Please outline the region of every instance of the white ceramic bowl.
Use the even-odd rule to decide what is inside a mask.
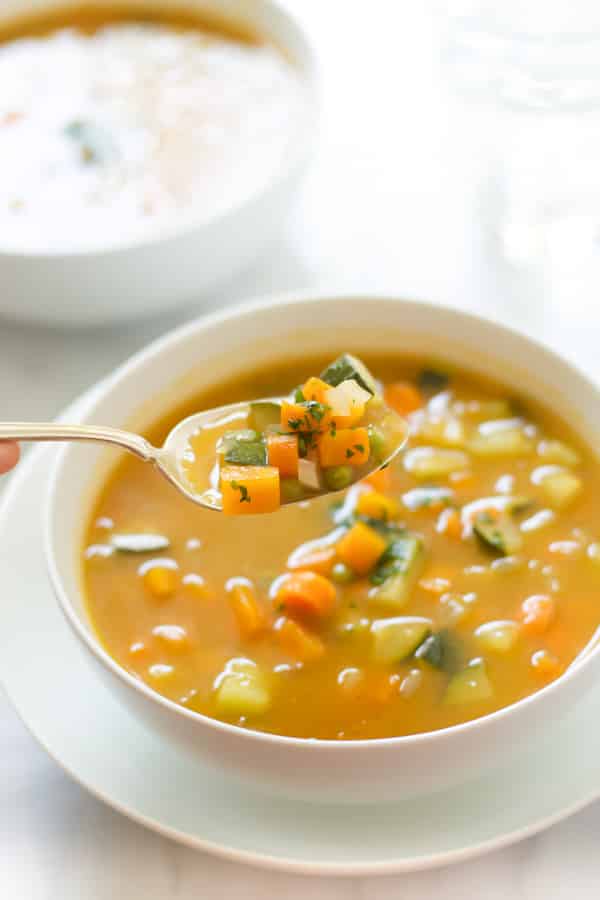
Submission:
[[[128,7],[146,9],[154,7],[206,11],[248,25],[275,42],[296,65],[306,86],[306,110],[304,124],[283,168],[264,185],[223,212],[192,224],[171,225],[147,238],[132,241],[125,236],[92,249],[49,250],[45,252],[15,249],[0,239],[0,315],[19,320],[70,326],[101,325],[166,311],[199,298],[249,264],[277,236],[306,166],[315,139],[317,111],[315,59],[306,37],[294,19],[273,0],[128,0]],[[4,0],[0,6],[0,23],[28,13],[82,5],[78,0]],[[94,5],[114,6],[114,0],[95,0]]]
[[[101,481],[114,462],[114,453],[73,444],[62,449],[53,474],[47,504],[47,553],[52,582],[64,614],[103,681],[137,717],[191,753],[255,783],[317,800],[366,801],[397,798],[400,793],[444,788],[493,767],[571,709],[593,683],[600,670],[600,649],[594,647],[557,681],[515,705],[478,720],[428,734],[367,741],[308,741],[248,731],[187,711],[159,695],[119,667],[102,648],[93,631],[82,600],[80,558],[85,523]],[[501,326],[466,313],[422,303],[379,297],[295,297],[249,304],[199,320],[173,332],[134,357],[101,386],[86,420],[103,424],[138,427],[196,392],[199,385],[253,366],[261,359],[267,367],[293,345],[295,354],[325,351],[332,354],[343,348],[423,354],[432,353],[499,378],[510,386],[547,402],[592,442],[600,430],[600,391],[580,373],[539,344]],[[57,707],[56,715],[68,715],[68,699]],[[205,511],[207,528],[214,513]]]

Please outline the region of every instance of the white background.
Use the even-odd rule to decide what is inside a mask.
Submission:
[[[506,124],[495,110],[468,106],[450,95],[438,61],[441,21],[426,5],[391,0],[288,0],[310,34],[321,59],[323,96],[321,137],[311,172],[280,242],[261,262],[192,310],[115,331],[61,333],[0,323],[0,419],[48,419],[147,340],[202,310],[253,295],[323,285],[378,289],[455,304],[493,315],[541,337],[596,375],[600,369],[593,327],[597,292],[578,271],[571,271],[558,291],[538,275],[510,269],[498,259],[495,243],[482,225],[482,187],[495,154],[502,153]],[[117,815],[74,785],[31,739],[12,710],[0,698],[0,897],[4,900],[190,900],[194,898],[324,898],[480,900],[563,900],[595,900],[600,894],[600,806],[595,805],[542,836],[469,864],[399,878],[330,880],[274,874],[217,860],[157,837]]]

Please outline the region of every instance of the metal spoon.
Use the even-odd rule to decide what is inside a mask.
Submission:
[[[56,442],[85,441],[107,443],[129,451],[143,461],[153,464],[164,477],[192,502],[214,510],[221,510],[219,492],[209,485],[205,491],[199,491],[190,484],[184,463],[190,447],[190,439],[205,429],[229,424],[233,427],[247,419],[250,409],[250,401],[228,405],[197,413],[181,421],[171,430],[162,447],[154,447],[142,436],[116,428],[92,425],[65,425],[57,423],[0,423],[0,441],[7,440],[22,442]],[[360,476],[363,477],[387,465],[404,448],[409,430],[399,416],[395,416],[397,423],[397,438],[385,459],[372,465]],[[252,407],[260,403],[281,405],[285,398],[270,398],[252,402]],[[325,489],[311,496],[319,496],[332,492]],[[298,501],[290,500],[286,505]]]

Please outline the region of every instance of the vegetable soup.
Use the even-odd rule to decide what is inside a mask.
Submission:
[[[252,729],[306,738],[353,739],[390,737],[430,731],[468,721],[518,701],[557,678],[590,643],[600,622],[600,467],[591,452],[559,418],[529,399],[456,367],[408,358],[367,357],[366,361],[380,384],[386,403],[411,422],[409,449],[389,466],[337,496],[308,499],[271,514],[231,517],[199,508],[182,497],[150,466],[125,458],[104,485],[88,525],[82,555],[87,606],[101,642],[118,663],[161,694],[191,710]],[[323,369],[329,359],[310,359],[273,365],[211,389],[148,430],[148,437],[158,445],[176,422],[199,409],[284,393]]]
[[[182,221],[194,222],[218,214],[257,191],[282,168],[302,129],[306,91],[294,64],[262,36],[180,11],[132,8],[123,5],[96,7],[88,5],[0,25],[0,224],[4,242],[31,249],[86,247],[122,239],[146,237]]]

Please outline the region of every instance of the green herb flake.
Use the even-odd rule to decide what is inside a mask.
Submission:
[[[355,451],[356,449],[359,453],[363,453],[365,452],[365,448],[363,444],[356,444],[354,446],[353,444]]]
[[[249,503],[251,502],[251,498],[248,491],[247,487],[245,485],[241,484],[234,480],[230,482],[232,489],[240,491],[240,503],[248,502]]]
[[[355,454],[353,450],[349,448],[347,448],[345,454],[345,455],[347,459],[352,458]]]

